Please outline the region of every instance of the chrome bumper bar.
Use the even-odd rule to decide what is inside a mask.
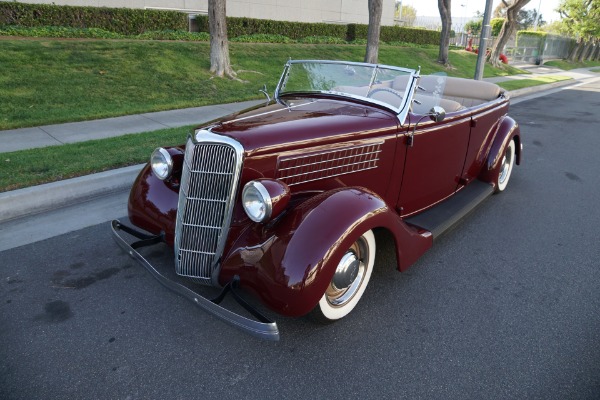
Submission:
[[[138,243],[147,244],[153,244],[158,242],[157,237],[152,237],[144,234],[122,224],[117,220],[113,220],[111,226],[114,238],[119,246],[131,256],[143,265],[161,284],[189,300],[205,311],[217,317],[235,327],[258,338],[266,340],[279,341],[279,331],[276,323],[271,321],[247,304],[234,290],[236,286],[236,280],[227,284],[220,296],[213,300],[208,299],[195,292],[189,288],[174,281],[164,276],[159,272],[140,254],[134,249],[135,243],[131,246],[117,233],[122,230],[137,237],[142,240]],[[231,293],[237,302],[256,317],[259,321],[254,320],[247,318],[221,307],[218,303],[224,298],[227,293]]]

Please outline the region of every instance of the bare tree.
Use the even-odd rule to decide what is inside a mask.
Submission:
[[[506,18],[499,34],[498,39],[495,43],[488,58],[491,64],[495,66],[499,66],[501,62],[499,57],[509,39],[516,29],[518,20],[518,12],[531,0],[515,0],[511,3],[503,0],[502,1],[506,7]],[[480,49],[480,51],[486,51],[486,49]]]
[[[451,32],[452,21],[451,16],[451,0],[438,0],[438,7],[442,23],[439,51],[438,62],[444,65],[449,65],[448,55]]]
[[[235,78],[236,74],[231,68],[228,44],[226,14],[226,0],[208,0],[209,29],[210,37],[210,59],[211,65],[210,72],[219,77],[228,76],[226,77]]]
[[[383,0],[368,0],[369,16],[369,20],[366,52],[364,61],[368,63],[378,63],[378,55],[380,31],[381,26],[382,6]]]

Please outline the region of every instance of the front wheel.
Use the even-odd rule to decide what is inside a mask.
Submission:
[[[333,277],[320,301],[313,311],[313,315],[318,321],[327,322],[338,320],[348,315],[357,304],[362,296],[371,276],[375,258],[376,246],[373,232],[370,229],[357,239],[345,253],[337,266]]]
[[[496,187],[496,193],[504,191],[508,184],[515,162],[515,142],[513,138],[506,149],[505,153],[501,161],[500,170],[497,178]]]

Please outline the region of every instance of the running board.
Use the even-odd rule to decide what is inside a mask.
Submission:
[[[494,192],[493,185],[476,180],[468,185],[448,199],[430,209],[412,217],[406,218],[405,222],[425,229],[431,232],[434,240],[439,238],[442,234],[448,231],[458,223]]]

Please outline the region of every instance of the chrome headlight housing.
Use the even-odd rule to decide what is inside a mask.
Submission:
[[[242,192],[242,202],[244,210],[250,219],[255,222],[264,223],[276,218],[284,212],[288,205],[291,196],[291,192],[288,186],[283,182],[275,179],[261,178],[247,183]]]
[[[263,184],[259,181],[250,181],[244,186],[242,194],[242,203],[246,213],[250,219],[256,222],[264,222],[270,219],[272,212],[272,206],[271,197]]]
[[[151,166],[153,172],[159,179],[164,180],[170,177],[173,169],[173,160],[171,156],[167,150],[161,147],[154,150],[151,156],[150,162]]]

